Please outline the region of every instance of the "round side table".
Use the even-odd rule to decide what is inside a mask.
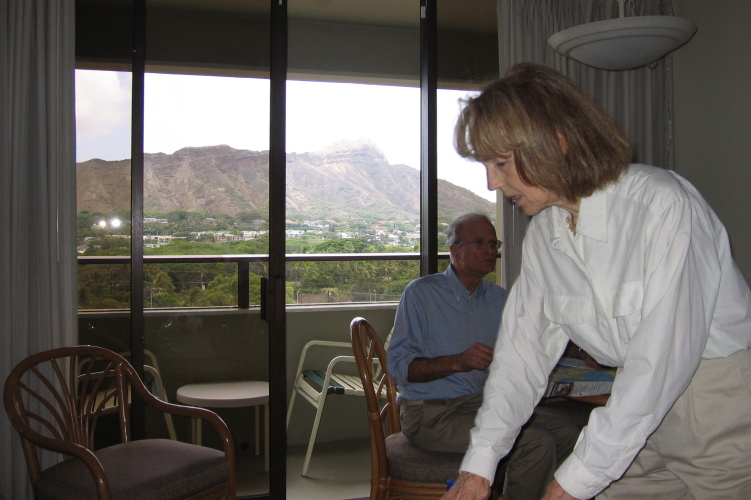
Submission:
[[[269,472],[269,383],[264,381],[232,381],[230,382],[222,382],[191,384],[180,387],[177,391],[176,397],[178,401],[187,405],[208,408],[230,408],[255,407],[255,451],[256,455],[260,454],[259,407],[264,406],[264,438],[265,470]],[[201,445],[202,435],[202,422],[198,419],[193,419],[191,428],[193,442]]]

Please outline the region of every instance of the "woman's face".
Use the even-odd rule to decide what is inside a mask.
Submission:
[[[493,190],[500,189],[505,197],[509,198],[513,204],[519,207],[528,215],[533,215],[550,206],[558,206],[570,210],[578,209],[577,205],[567,201],[559,195],[545,188],[528,185],[522,181],[518,174],[513,153],[508,157],[499,157],[483,162],[487,170],[488,189]]]

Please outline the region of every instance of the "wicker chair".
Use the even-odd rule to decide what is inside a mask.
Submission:
[[[448,480],[456,479],[464,454],[426,451],[411,445],[400,429],[399,409],[396,400],[397,389],[388,373],[386,352],[381,341],[373,327],[364,318],[354,318],[350,326],[351,341],[356,362],[365,392],[371,443],[371,500],[387,500],[394,499],[413,500],[439,498],[446,492]],[[379,366],[382,371],[380,382],[373,375],[381,373]],[[377,390],[373,388],[375,379]],[[379,401],[385,402],[382,406]]]
[[[55,349],[30,356],[15,367],[6,380],[4,392],[4,405],[10,420],[20,435],[36,499],[106,499],[117,498],[133,500],[182,499],[234,499],[236,494],[236,465],[233,439],[225,423],[214,413],[208,410],[166,403],[153,396],[142,383],[133,367],[121,356],[104,348],[89,346],[75,346]],[[94,450],[94,434],[100,416],[111,408],[113,401],[128,401],[131,390],[147,404],[161,411],[180,416],[205,419],[213,425],[219,434],[223,451],[167,439],[132,440],[128,404],[117,404],[121,442],[99,450]],[[61,462],[42,470],[37,447],[58,452],[64,457]]]

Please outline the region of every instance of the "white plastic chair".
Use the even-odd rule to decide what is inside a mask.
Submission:
[[[353,355],[351,342],[314,340],[306,343],[302,350],[296,373],[290,401],[288,407],[286,426],[289,427],[292,412],[297,393],[317,409],[302,469],[301,475],[306,477],[310,462],[327,396],[331,394],[336,395],[365,397],[361,379],[356,370],[349,374],[334,371],[340,363],[351,363],[355,369],[355,359]],[[330,360],[325,371],[314,369],[305,369],[305,361],[308,351],[313,347],[326,349],[333,353],[341,353]],[[374,376],[374,380],[380,380],[380,371]],[[388,345],[391,335],[390,333],[384,345]]]

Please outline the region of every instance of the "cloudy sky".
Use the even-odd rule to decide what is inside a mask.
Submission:
[[[145,153],[170,153],[187,146],[204,146],[225,144],[237,149],[269,150],[269,133],[268,80],[258,79],[157,74],[147,74],[145,81]],[[341,139],[370,139],[381,148],[391,164],[405,164],[419,169],[420,89],[374,85],[289,81],[287,85],[287,151],[300,153],[319,150]],[[130,157],[131,82],[129,73],[76,70],[77,162],[95,158],[118,160]],[[438,176],[495,202],[495,193],[487,191],[484,167],[480,164],[459,158],[452,146],[452,130],[460,106],[458,100],[468,94],[463,91],[438,91]]]

